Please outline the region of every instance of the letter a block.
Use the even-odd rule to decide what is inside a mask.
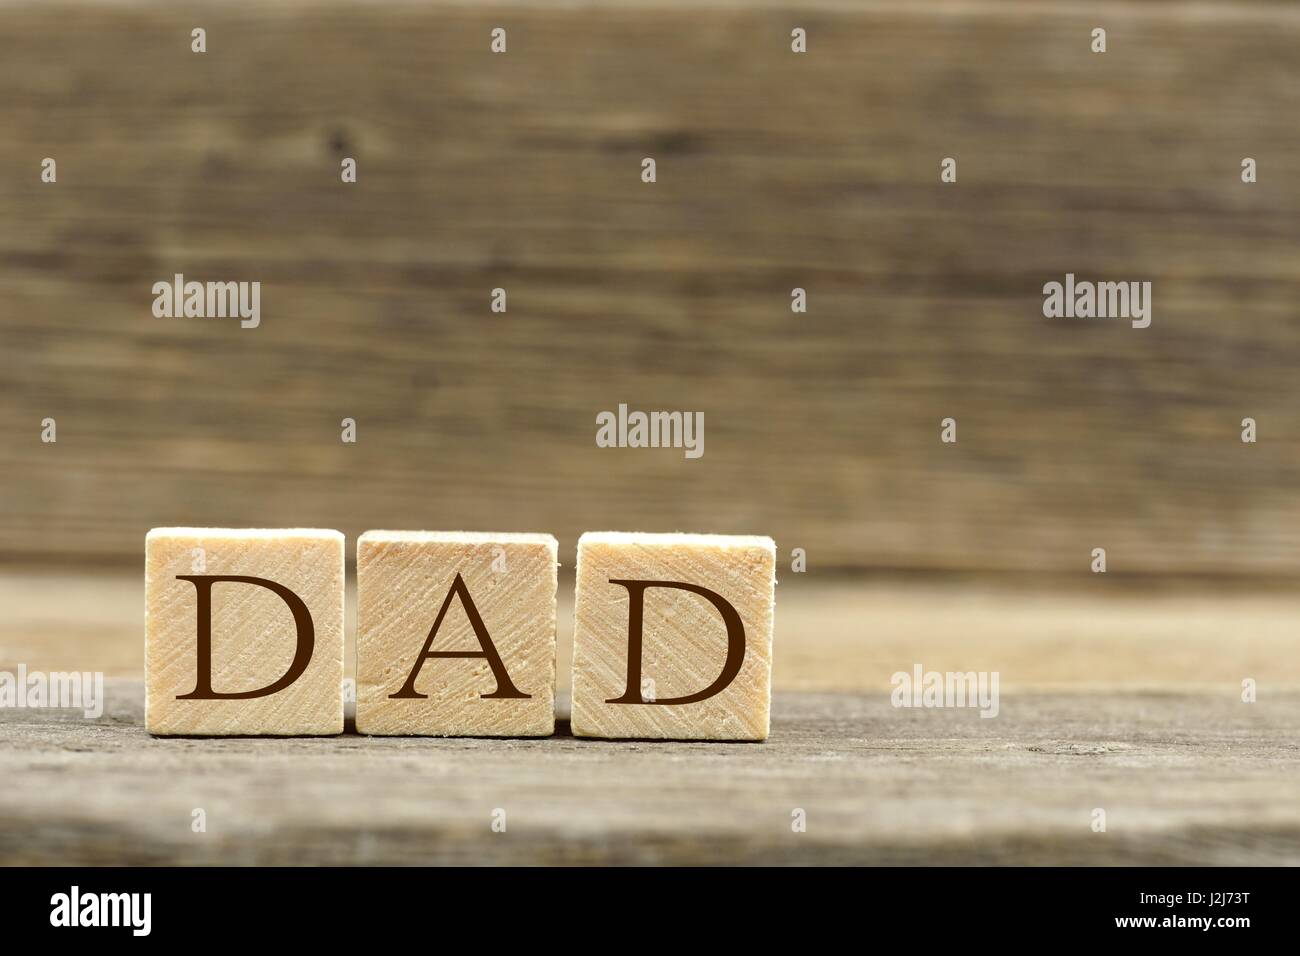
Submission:
[[[344,538],[338,531],[309,529],[259,530],[156,528],[146,537],[146,728],[155,735],[336,735],[343,731],[344,581]]]
[[[381,735],[478,736],[545,736],[553,734],[556,642],[557,540],[546,534],[367,531],[357,542],[358,601],[356,722],[359,733]]]
[[[767,537],[599,532],[583,534],[578,545],[572,696],[572,731],[580,737],[738,740],[763,740],[769,732],[771,653],[775,575],[775,544]]]

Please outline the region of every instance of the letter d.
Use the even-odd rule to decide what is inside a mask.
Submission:
[[[626,587],[629,593],[628,677],[624,696],[604,701],[613,704],[644,704],[667,705],[694,703],[710,698],[726,688],[740,671],[744,659],[746,644],[744,627],[738,612],[729,602],[716,592],[700,586],[682,582],[610,579],[610,583]],[[641,693],[644,595],[648,587],[676,588],[704,596],[718,609],[726,626],[728,643],[727,656],[721,673],[710,686],[697,693],[677,698],[660,698],[650,701],[643,700]]]
[[[310,662],[314,646],[314,626],[308,609],[300,597],[285,586],[264,578],[232,575],[177,575],[177,579],[193,582],[197,591],[197,679],[195,691],[175,698],[179,700],[223,700],[252,699],[277,693],[292,684],[305,670]],[[294,618],[297,644],[294,658],[285,674],[274,683],[262,689],[232,693],[216,693],[211,686],[212,629],[211,622],[211,586],[218,582],[243,583],[264,587],[279,596],[289,608]]]

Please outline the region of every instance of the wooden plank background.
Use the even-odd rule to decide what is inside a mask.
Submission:
[[[1108,547],[1112,572],[1290,576],[1300,569],[1300,316],[1300,11],[1288,4],[1126,2],[1101,5],[923,2],[878,4],[227,4],[193,7],[159,2],[0,3],[0,559],[137,564],[149,526],[178,524],[550,530],[562,539],[566,564],[578,532],[592,528],[767,532],[820,567],[1086,571],[1090,548]],[[1152,328],[1043,319],[1040,287],[1064,275],[1154,282]],[[190,278],[262,281],[262,328],[151,316],[151,284],[179,272]],[[706,413],[706,455],[596,448],[594,415],[619,404]],[[508,27],[509,54],[488,53],[489,28]],[[809,55],[788,52],[791,26],[809,30]],[[339,183],[340,157],[358,158],[359,183]],[[791,287],[809,289],[809,314],[790,314]],[[1091,55],[1087,34],[1105,25],[1111,51]],[[938,442],[942,417],[959,419],[958,445]],[[942,157],[958,158],[958,184],[938,183]],[[1259,183],[1240,183],[1241,157],[1259,159]],[[508,288],[509,313],[489,312],[489,290]],[[1261,442],[1241,444],[1239,421],[1257,418]],[[208,54],[189,52],[192,26],[208,29]],[[659,183],[639,182],[641,157],[657,158]],[[339,443],[342,417],[358,420],[358,444]],[[44,156],[58,159],[58,184],[39,183]],[[38,440],[43,417],[57,418],[58,444]]]

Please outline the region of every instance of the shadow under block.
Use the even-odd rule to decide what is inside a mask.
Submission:
[[[357,678],[356,727],[362,734],[452,736],[546,736],[554,733],[557,573],[558,541],[548,534],[369,531],[357,543]]]
[[[599,532],[584,534],[578,542],[572,684],[572,731],[582,737],[670,739],[763,740],[769,731],[775,566],[775,544],[768,537]]]
[[[338,531],[313,529],[265,529],[156,528],[146,537],[146,728],[155,735],[331,735],[343,731],[344,583],[344,537]],[[220,580],[231,577],[255,578],[262,582]]]

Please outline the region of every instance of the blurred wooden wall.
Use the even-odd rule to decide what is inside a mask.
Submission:
[[[764,532],[808,552],[810,567],[1086,570],[1092,547],[1108,548],[1111,572],[1288,575],[1300,570],[1300,15],[1292,4],[1020,3],[716,4],[239,3],[190,7],[162,2],[0,5],[0,558],[139,563],[146,529],[165,524],[549,530],[562,538],[566,565],[577,533],[593,528]],[[1044,319],[1041,286],[1064,276],[1154,282],[1153,326]],[[705,412],[705,456],[596,448],[595,415],[618,404]],[[192,279],[261,281],[262,327],[243,331],[232,320],[154,319],[151,284],[180,272]],[[508,28],[508,54],[489,54],[489,29]],[[810,53],[789,52],[791,27],[807,28]],[[357,157],[359,183],[339,182],[343,156]],[[1089,31],[1107,28],[1109,53],[1089,52]],[[958,183],[939,183],[939,162],[958,158]],[[958,444],[939,443],[943,417],[958,419]],[[809,313],[790,313],[793,286],[808,289]],[[1238,440],[1243,416],[1258,420],[1258,444]],[[357,419],[358,444],[339,442],[341,418]],[[1259,160],[1259,183],[1240,183],[1244,156]],[[57,185],[38,181],[43,157],[57,158]],[[208,53],[190,53],[191,27],[207,29]],[[509,313],[491,314],[489,293],[507,288]],[[657,158],[658,183],[639,181],[643,156]],[[42,418],[57,419],[57,444],[40,442]]]

